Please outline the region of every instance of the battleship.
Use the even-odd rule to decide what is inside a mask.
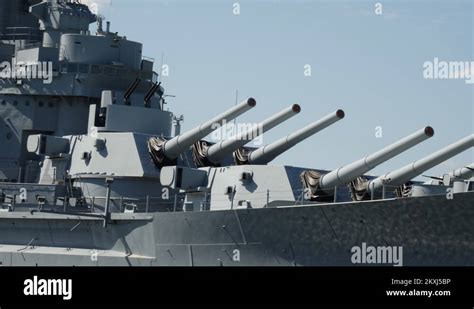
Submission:
[[[166,93],[159,74],[154,71],[154,61],[142,55],[142,45],[112,31],[112,25],[79,1],[63,0],[1,0],[0,5],[0,63],[4,63],[0,87],[0,266],[353,266],[351,248],[363,245],[403,248],[403,266],[474,266],[474,164],[470,163],[425,182],[414,180],[431,168],[474,146],[474,134],[463,136],[449,145],[439,145],[439,151],[380,176],[368,175],[374,168],[434,136],[434,127],[422,126],[372,154],[332,171],[319,167],[278,166],[270,163],[277,157],[322,131],[343,123],[345,112],[340,108],[277,141],[259,148],[247,146],[252,140],[298,115],[305,106],[293,104],[230,138],[216,142],[205,140],[216,128],[258,108],[257,100],[252,98],[216,113],[211,112],[194,129],[181,133],[181,118],[164,108]],[[93,34],[90,28],[95,22],[98,29]]]

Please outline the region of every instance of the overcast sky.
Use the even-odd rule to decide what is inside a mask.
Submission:
[[[258,103],[256,108],[237,119],[241,122],[257,122],[296,102],[303,108],[301,114],[264,135],[264,143],[270,143],[339,108],[346,112],[346,119],[305,141],[277,159],[272,163],[326,169],[334,169],[367,155],[427,125],[432,125],[436,132],[433,138],[376,168],[371,174],[380,174],[402,167],[474,132],[474,84],[466,84],[464,79],[425,79],[423,64],[428,61],[474,61],[473,22],[474,9],[473,1],[380,1],[381,7],[374,1],[203,1],[111,0],[103,0],[102,12],[112,23],[112,30],[144,44],[144,55],[155,58],[157,71],[164,52],[164,61],[169,67],[169,76],[162,78],[168,94],[176,95],[167,107],[177,114],[184,114],[183,130],[190,129],[235,104],[235,93],[238,88],[240,100],[254,96]],[[437,175],[474,161],[474,150],[469,150],[426,173]],[[376,138],[376,129],[382,127],[383,138]],[[311,76],[305,76],[305,65],[311,66]]]

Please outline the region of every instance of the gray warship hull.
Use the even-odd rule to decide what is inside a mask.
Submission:
[[[103,219],[91,216],[37,212],[12,212],[0,213],[0,228],[2,232],[0,248],[0,263],[5,266],[355,266],[351,261],[351,247],[364,244],[376,246],[403,246],[403,266],[474,266],[474,209],[472,204],[474,192],[458,193],[451,200],[442,195],[377,201],[370,201],[271,208],[192,212],[132,213],[112,213],[107,226],[103,228]]]

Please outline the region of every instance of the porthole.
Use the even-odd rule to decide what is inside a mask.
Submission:
[[[12,136],[13,137],[12,133],[8,132],[6,135],[6,139],[9,140],[11,140]]]

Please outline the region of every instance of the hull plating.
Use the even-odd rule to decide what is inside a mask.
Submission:
[[[107,228],[103,228],[103,219],[83,216],[37,213],[0,213],[0,262],[6,266],[334,266],[351,266],[351,248],[365,243],[369,246],[403,246],[403,266],[474,266],[474,202],[474,192],[455,195],[455,200],[447,200],[445,196],[437,196],[368,202],[275,208],[205,212],[187,212],[144,214],[113,214]]]

